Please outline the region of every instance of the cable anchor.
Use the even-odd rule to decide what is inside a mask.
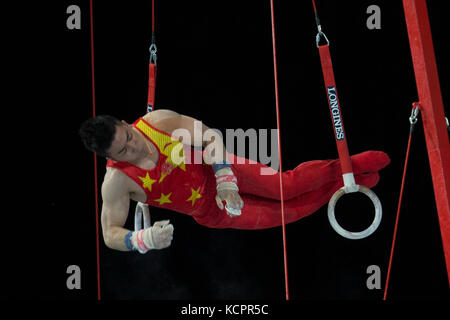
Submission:
[[[156,32],[152,31],[152,37],[151,44],[149,48],[150,56],[150,63],[153,63],[156,67],[157,63],[157,49],[155,37],[155,33]]]
[[[411,125],[415,125],[417,123],[419,111],[420,111],[419,107],[419,103],[414,101],[413,106],[411,113],[411,117],[410,115],[409,120]]]
[[[328,45],[329,45],[329,41],[325,34],[322,30],[320,20],[317,11],[315,11],[315,19],[317,27],[318,32],[316,36],[316,46],[319,47],[320,40],[321,36],[323,36],[327,44]]]

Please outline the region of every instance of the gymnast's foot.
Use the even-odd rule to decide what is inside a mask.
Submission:
[[[389,156],[385,153],[381,151],[368,151],[351,156],[353,173],[356,175],[359,175],[375,173],[386,167],[386,166],[390,164],[390,160]]]

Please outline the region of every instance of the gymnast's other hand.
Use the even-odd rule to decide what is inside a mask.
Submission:
[[[241,210],[244,205],[244,203],[237,190],[223,189],[225,190],[218,190],[217,192],[216,201],[218,206],[222,211],[224,208],[223,201],[227,202],[225,207],[227,214],[231,217],[233,217],[241,215]]]
[[[166,248],[170,246],[173,238],[174,227],[169,220],[164,220],[155,222],[153,226],[144,230],[136,231],[133,234],[131,238],[132,243],[135,248],[145,252],[151,249],[162,249]]]
[[[166,248],[170,246],[173,239],[173,236],[174,228],[172,224],[170,224],[170,220],[165,220],[163,221],[158,221],[150,228],[153,242],[153,245],[154,249],[162,249]]]

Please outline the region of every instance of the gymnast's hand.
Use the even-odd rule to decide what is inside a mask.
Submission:
[[[241,215],[241,210],[244,204],[244,203],[239,194],[239,189],[237,185],[237,179],[233,172],[229,166],[226,166],[216,171],[215,174],[217,186],[217,190],[216,201],[218,206],[222,211],[225,207],[227,214],[231,217],[233,217]],[[223,206],[223,201],[225,201],[227,205]]]
[[[152,249],[162,249],[166,248],[170,246],[173,238],[174,227],[169,220],[155,222],[153,226],[149,228],[142,230],[133,232],[131,239],[132,244],[134,248],[138,249],[142,254]]]
[[[227,214],[231,217],[233,217],[241,215],[241,210],[243,207],[244,203],[237,190],[227,189],[219,190],[217,192],[216,201],[218,206],[221,210],[225,209],[222,201],[226,202],[225,210],[226,208]]]
[[[173,238],[174,227],[168,219],[163,221],[159,221],[155,222],[153,226],[148,230],[151,230],[151,240],[149,236],[149,240],[150,247],[153,247],[155,249],[162,249],[166,248],[170,246]]]

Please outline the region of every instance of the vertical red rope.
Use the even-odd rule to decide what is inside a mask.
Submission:
[[[94,177],[95,199],[95,207],[96,229],[96,245],[97,279],[97,300],[101,300],[100,281],[100,265],[99,242],[99,218],[98,195],[98,174],[97,155],[98,154],[94,153]],[[90,20],[91,60],[91,70],[92,92],[92,113],[94,118],[96,116],[95,93],[95,84],[94,61],[94,43],[93,20],[93,0],[90,0]]]
[[[317,13],[316,5],[314,0],[312,0],[313,7],[314,13]]]
[[[156,74],[157,70],[156,63],[156,51],[153,57],[152,48],[156,49],[155,30],[155,2],[156,1],[152,0],[152,34],[150,50],[149,76],[148,85],[147,112],[154,110],[155,99],[156,79]]]
[[[280,191],[281,203],[282,225],[283,249],[284,264],[285,282],[285,288],[286,300],[289,300],[288,272],[287,258],[286,237],[285,215],[284,206],[283,178],[282,159],[281,147],[280,128],[279,103],[278,86],[277,66],[276,53],[275,30],[274,9],[273,0],[270,0],[271,8],[272,39],[273,51],[274,78],[275,82],[276,113],[277,117],[278,141],[278,148],[280,171]]]
[[[407,148],[403,173],[398,205],[394,230],[392,243],[387,274],[386,282],[385,284],[383,300],[386,300],[389,283],[393,257],[398,227],[399,218],[401,207],[404,190],[404,187],[409,157],[412,137],[412,130],[410,130],[410,133]]]
[[[152,31],[155,31],[155,9],[154,2],[155,4],[154,0],[152,0]]]

